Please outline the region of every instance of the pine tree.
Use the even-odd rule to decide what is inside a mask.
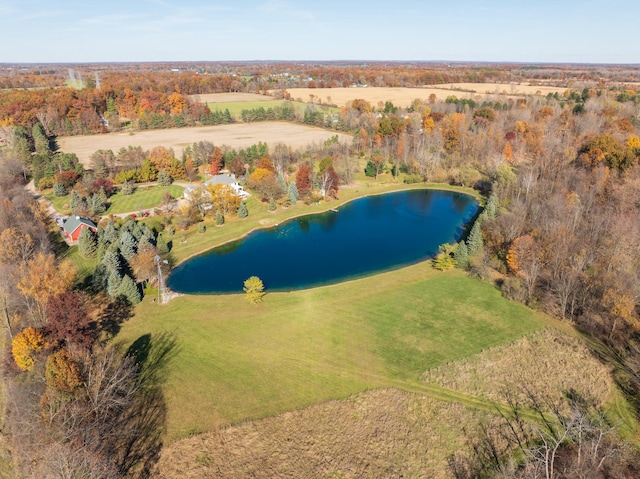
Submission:
[[[94,194],[90,196],[88,205],[90,209],[94,214],[98,215],[106,211],[106,207],[99,194]]]
[[[170,249],[166,241],[162,235],[158,235],[156,242],[156,246],[159,254],[166,254],[168,253]]]
[[[224,223],[224,217],[220,211],[217,211],[216,213],[215,220],[215,224],[218,226],[222,226]]]
[[[172,182],[172,179],[169,173],[165,170],[161,170],[158,172],[157,179],[158,185],[163,186],[163,187],[170,186]]]
[[[454,253],[454,258],[457,263],[457,267],[464,269],[468,268],[469,262],[469,256],[467,244],[463,241],[460,241],[458,244],[456,249]]]
[[[70,206],[73,211],[76,211],[82,202],[82,198],[80,196],[77,191],[73,190],[71,193],[70,200]]]
[[[283,176],[280,174],[278,174],[277,179],[279,186],[280,184],[281,189],[283,192],[287,191],[287,186]]]
[[[79,236],[78,245],[78,249],[81,255],[86,258],[95,257],[97,248],[97,239],[95,233],[89,228],[83,228]]]
[[[141,301],[140,291],[139,291],[138,287],[133,280],[129,275],[125,275],[121,281],[117,292],[117,296],[124,296],[128,300],[130,304],[134,305],[140,303]]]
[[[275,199],[272,197],[270,200],[268,208],[268,211],[274,211],[277,209],[277,205]]]
[[[240,218],[244,218],[248,217],[248,211],[245,201],[241,202],[239,207],[238,210],[237,216]]]
[[[483,246],[483,240],[480,221],[476,221],[470,232],[469,236],[467,240],[468,252],[469,256],[473,256],[478,254],[482,252]]]
[[[107,250],[104,255],[103,260],[102,258],[102,263],[106,268],[109,275],[116,273],[120,275],[121,266],[121,262],[118,254],[110,250]]]
[[[497,198],[495,194],[492,194],[489,198],[486,205],[485,206],[485,211],[487,214],[487,218],[491,219],[495,218],[497,214]]]
[[[122,255],[126,260],[130,260],[136,253],[137,249],[137,242],[134,236],[128,231],[124,231],[120,237],[120,251]]]
[[[62,183],[55,183],[53,189],[54,195],[57,197],[67,196],[67,191],[65,187]]]
[[[298,192],[297,188],[294,182],[291,182],[289,185],[288,192],[291,205],[295,205],[299,199]]]
[[[110,272],[107,281],[107,292],[111,298],[115,299],[118,296],[121,283],[122,283],[122,278],[119,272]]]
[[[103,233],[99,239],[102,242],[111,244],[116,243],[120,235],[118,229],[113,221],[110,221],[105,228]]]

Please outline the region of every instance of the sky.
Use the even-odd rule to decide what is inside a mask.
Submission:
[[[640,63],[640,43],[637,31],[640,14],[640,0],[496,0],[492,1],[374,0],[297,0],[127,0],[78,1],[62,0],[0,0],[0,63],[33,63],[193,61],[249,61],[253,60],[322,61],[336,60],[561,63]]]

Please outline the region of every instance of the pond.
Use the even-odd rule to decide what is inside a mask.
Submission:
[[[361,198],[344,205],[337,210],[295,218],[272,228],[255,231],[243,238],[226,244],[186,261],[174,269],[168,279],[167,286],[174,291],[184,293],[225,293],[242,292],[244,280],[255,275],[263,280],[266,291],[288,291],[335,283],[395,269],[431,258],[437,253],[439,245],[458,241],[463,234],[466,225],[478,212],[478,202],[471,196],[455,192],[435,190],[411,190]]]

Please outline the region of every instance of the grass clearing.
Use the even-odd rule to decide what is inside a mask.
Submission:
[[[171,366],[165,391],[168,403],[168,436],[173,439],[250,419],[266,417],[375,388],[421,385],[420,375],[424,370],[513,340],[542,327],[543,319],[523,306],[504,300],[492,285],[472,280],[459,271],[437,272],[426,262],[400,270],[333,286],[288,293],[270,293],[260,305],[248,304],[242,295],[185,296],[172,300],[169,305],[159,306],[149,297],[138,307],[134,318],[124,325],[117,339],[127,345],[146,334],[174,332],[181,347],[178,356]]]
[[[125,195],[120,192],[116,193],[109,198],[110,205],[104,215],[134,212],[139,212],[161,206],[163,202],[163,197],[166,192],[170,193],[174,198],[178,198],[183,195],[184,187],[177,185],[171,185],[167,187],[151,186],[138,186],[132,195]],[[51,192],[43,195],[50,201],[58,212],[66,215],[71,214],[70,203],[70,195],[58,197]]]

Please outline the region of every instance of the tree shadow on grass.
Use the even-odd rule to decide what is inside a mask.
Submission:
[[[96,321],[98,333],[105,336],[104,340],[109,340],[116,336],[119,332],[123,323],[134,315],[134,311],[132,306],[126,302],[122,301],[113,301],[108,304],[100,313]]]
[[[142,479],[148,478],[154,465],[157,461],[163,444],[162,438],[166,428],[167,409],[162,387],[166,379],[166,367],[179,351],[175,335],[171,333],[162,333],[158,334],[146,334],[137,339],[128,349],[126,353],[138,366],[138,395],[122,420],[122,441],[117,446],[120,472],[125,476]]]

